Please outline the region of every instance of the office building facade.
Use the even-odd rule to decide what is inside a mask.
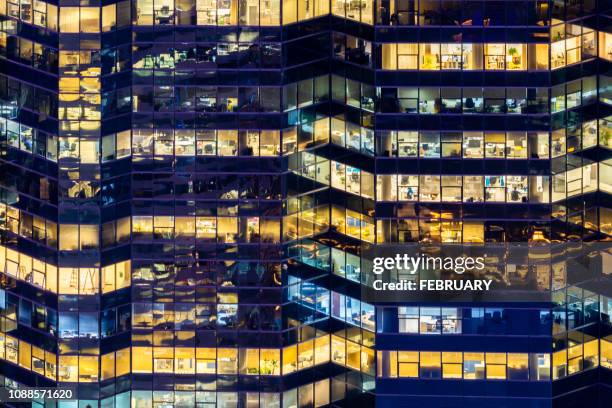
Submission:
[[[59,408],[247,407],[394,406],[552,407],[607,406],[612,395],[612,331],[609,320],[612,303],[605,246],[612,231],[612,4],[605,0],[16,0],[0,1],[0,387],[71,387],[76,399],[55,402]],[[564,245],[568,243],[600,243],[599,276],[576,277],[566,254],[552,251],[545,262],[528,255],[522,263],[488,262],[488,274],[511,287],[530,281],[550,298],[541,302],[375,302],[362,296],[371,279],[371,260],[364,254],[391,245]],[[50,404],[33,400],[33,408]]]

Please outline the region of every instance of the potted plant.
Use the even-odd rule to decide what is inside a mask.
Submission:
[[[515,65],[520,65],[520,57],[516,48],[512,47],[508,49],[508,53],[512,58],[512,63]]]
[[[430,54],[426,54],[423,58],[423,69],[430,70],[432,70],[434,67],[434,60],[432,55]]]

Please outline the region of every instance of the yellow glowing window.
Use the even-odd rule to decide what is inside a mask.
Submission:
[[[44,375],[45,366],[44,365],[44,350],[34,346],[32,346],[32,369],[33,371],[38,373],[39,374]]]
[[[60,31],[64,33],[75,33],[79,32],[79,7],[60,7]]]
[[[217,223],[216,218],[212,217],[196,217],[196,238],[201,239],[212,241],[216,241],[216,227]]]
[[[298,370],[304,369],[310,367],[314,364],[314,349],[313,351],[314,341],[310,340],[298,344]]]
[[[224,292],[222,293],[218,293],[217,295],[217,299],[218,303],[223,304],[233,304],[238,303],[238,297],[237,293],[233,292]]]
[[[422,70],[439,70],[441,65],[440,44],[419,44],[419,48],[420,60],[419,68]]]
[[[177,374],[195,374],[196,363],[195,360],[195,348],[180,347],[176,347],[175,350],[175,362],[174,360],[175,372]]]
[[[398,352],[396,351],[382,350],[377,352],[377,376],[385,378],[396,378],[398,375]]]
[[[525,353],[508,353],[508,357],[507,370],[509,380],[527,380],[529,376],[528,375],[528,365],[529,355]]]
[[[420,377],[425,378],[440,378],[441,360],[441,352],[420,352]]]
[[[217,365],[219,374],[237,374],[238,368],[238,357],[237,359],[238,350],[231,348],[219,348],[217,354]]]
[[[79,92],[79,79],[77,78],[61,77],[59,81],[59,88],[60,92],[64,92],[77,93]]]
[[[217,237],[220,243],[231,243],[236,242],[237,235],[238,229],[238,222],[237,218],[233,217],[219,217],[217,220]]]
[[[260,352],[259,370],[261,375],[280,375],[280,349],[261,349]]]
[[[153,352],[151,347],[133,347],[132,352],[132,371],[135,373],[151,373],[153,370]]]
[[[102,8],[102,31],[105,32],[111,31],[116,25],[116,3],[111,5],[107,5]]]
[[[462,44],[456,44],[452,43],[450,44],[441,44],[441,69],[446,70],[453,70],[460,69],[464,68],[464,58],[462,54]]]
[[[65,382],[78,382],[78,356],[60,356],[59,359],[59,373],[58,371],[59,380]]]
[[[581,371],[582,367],[583,348],[582,343],[574,346],[569,347],[567,351],[568,353],[568,374],[572,374]]]
[[[314,357],[315,361],[315,365],[323,363],[328,362],[330,358],[330,335],[326,335],[315,339],[315,352]]]
[[[170,347],[154,347],[154,373],[174,373],[174,349]]]
[[[399,366],[399,377],[408,377],[417,378],[419,375],[419,353],[410,351],[399,351],[397,355],[397,359]]]
[[[187,238],[195,236],[195,217],[176,217],[175,220],[176,235],[180,238]]]
[[[333,335],[331,337],[331,358],[334,363],[342,365],[346,365],[346,342],[343,338]]]
[[[80,88],[81,86],[83,92],[88,93],[95,93],[100,91],[101,83],[99,79],[100,78],[81,78],[80,83]]]
[[[130,373],[130,348],[126,348],[116,352],[115,355],[116,367],[116,371],[115,375],[118,377]]]
[[[486,365],[487,379],[506,379],[506,353],[486,353]]]
[[[413,70],[418,69],[418,65],[419,49],[418,44],[410,43],[404,44],[397,44],[397,64],[396,62],[397,69],[404,69]],[[392,63],[395,65],[395,62]]]
[[[386,43],[382,45],[382,69],[389,70],[394,70],[398,69],[397,59],[398,57],[397,52],[397,48],[398,44]],[[411,65],[416,66],[416,63]],[[418,57],[418,52],[416,56]]]
[[[585,369],[591,368],[595,367],[599,365],[599,357],[598,340],[594,339],[583,344],[584,352],[584,360],[583,364]]]
[[[484,48],[485,64],[485,69],[490,70],[502,70],[506,68],[505,60],[506,60],[505,44],[485,44]]]
[[[361,359],[360,348],[359,344],[347,340],[346,345],[347,349],[346,360],[346,365],[356,370],[360,370],[361,363]]]
[[[98,382],[98,356],[79,356],[79,382]]]
[[[612,368],[612,336],[608,336],[600,340],[601,354],[601,366],[608,368]]]
[[[7,336],[6,339],[6,352],[5,350],[7,360],[13,363],[18,364],[18,359],[19,341],[11,336]]]
[[[45,354],[45,376],[52,379],[56,380],[57,365],[56,363],[57,359],[57,355],[46,351]]]
[[[100,31],[100,7],[81,7],[80,12],[80,20],[81,32],[91,33],[95,33]]]
[[[103,355],[101,358],[101,380],[104,380],[115,377],[115,353],[114,352]]]
[[[463,366],[463,357],[461,352],[442,352],[442,374],[443,378],[462,378]]]
[[[282,371],[283,375],[291,373],[297,371],[297,345],[293,345],[284,348],[282,358],[283,367]]]
[[[240,358],[240,373],[250,375],[259,375],[259,349],[241,349],[239,354]]]
[[[506,66],[508,70],[522,70],[526,69],[527,65],[527,46],[523,44],[506,44]]]
[[[372,376],[374,375],[374,364],[375,354],[374,350],[368,347],[361,346],[361,372],[365,373]]]
[[[197,361],[196,370],[198,374],[214,374],[216,371],[216,348],[196,348],[196,355]]]
[[[31,345],[28,343],[20,340],[19,343],[19,365],[28,369],[28,371],[31,367]]]

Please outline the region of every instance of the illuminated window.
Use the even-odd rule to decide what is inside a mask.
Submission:
[[[31,369],[32,353],[32,349],[31,345],[24,341],[19,340],[19,365],[29,370]]]
[[[341,365],[346,365],[346,341],[340,337],[333,335],[331,337],[331,358],[334,363]]]
[[[612,33],[608,33],[604,31],[599,31],[599,36],[598,47],[599,49],[598,56],[609,61],[612,61]]]
[[[116,26],[116,3],[111,5],[107,5],[102,8],[102,31],[107,32],[113,30]]]
[[[64,33],[76,33],[80,32],[89,33],[96,33],[100,31],[100,7],[60,7],[60,31]]]
[[[397,175],[398,192],[398,196],[400,201],[414,201],[418,200],[419,185],[418,176],[414,175]]]
[[[486,201],[493,202],[505,202],[506,196],[505,192],[506,180],[506,176],[484,176],[485,194]]]
[[[485,44],[484,47],[485,69],[490,70],[502,70],[506,69],[506,49],[505,44]]]
[[[114,352],[103,355],[101,358],[101,380],[109,379],[115,377],[115,353]]]
[[[462,176],[441,176],[441,202],[460,202],[462,198]]]
[[[420,59],[419,68],[422,70],[439,70],[441,65],[440,44],[419,44],[419,49]]]
[[[280,375],[281,368],[280,363],[280,349],[261,349],[259,355],[259,373],[262,375]],[[327,354],[329,357],[329,350]],[[315,354],[315,359],[317,357]]]
[[[506,68],[509,70],[525,70],[527,67],[527,46],[524,44],[506,44]]]
[[[382,350],[377,352],[377,376],[385,378],[397,378],[398,374],[398,353],[399,352],[395,351]]]
[[[484,201],[484,180],[482,176],[463,176],[463,201],[470,203],[474,202],[478,203]]]
[[[238,370],[238,362],[237,355],[238,350],[230,348],[219,348],[217,351],[217,370],[218,374],[237,374]]]
[[[419,353],[410,351],[398,351],[397,355],[397,359],[399,366],[398,373],[399,371],[399,377],[404,377],[419,378]]]
[[[315,339],[314,359],[315,359],[314,363],[315,365],[328,362],[330,359],[330,354],[331,350],[330,345],[330,335],[324,335],[326,336],[319,337]],[[262,361],[264,361],[264,355],[265,355],[268,360],[273,363],[276,358],[276,350],[266,350],[262,349],[262,357]],[[271,374],[277,374],[275,368]],[[271,364],[275,367],[276,367],[276,364]],[[263,354],[264,352],[267,354]]]
[[[461,352],[442,352],[442,378],[451,378],[458,379],[462,378],[463,364],[463,356]]]
[[[56,354],[45,351],[45,376],[54,380],[56,379],[57,367],[57,366],[56,362],[57,358]]]
[[[282,374],[285,375],[293,372],[297,370],[297,345],[293,345],[284,348],[282,356],[283,361],[283,365]]]
[[[88,33],[96,33],[100,31],[100,7],[80,7],[80,28],[81,32]],[[61,9],[63,14],[64,6]]]
[[[60,31],[64,33],[75,33],[79,32],[79,7],[60,7]]]
[[[297,365],[297,369],[300,370],[310,367],[314,364],[314,360],[313,341],[309,340],[298,344],[298,352]]]
[[[271,0],[269,1],[260,1],[260,26],[278,26],[280,23],[280,0]]]
[[[98,356],[79,356],[79,382],[98,382]]]
[[[507,176],[507,202],[527,202],[528,194],[528,182],[527,184],[528,176]]]
[[[601,339],[600,344],[601,349],[600,352],[601,353],[600,360],[600,364],[604,367],[608,368],[612,368],[612,336],[608,336]]]
[[[506,145],[507,151],[507,158],[527,159],[527,135],[523,132],[508,132],[507,135]]]
[[[462,44],[441,44],[441,55],[440,59],[441,63],[440,65],[442,70],[455,70],[460,69],[467,68],[466,63],[467,58],[465,58],[462,54]],[[469,55],[466,51],[466,57]]]
[[[183,347],[175,347],[175,357],[174,365],[176,374],[195,374],[196,366],[195,349],[191,348]]]
[[[485,135],[485,156],[488,158],[505,158],[505,133],[500,133],[486,132]]]
[[[417,157],[419,149],[418,148],[418,132],[404,131],[399,131],[394,134],[396,141],[394,141],[395,146],[393,146],[393,150],[396,151],[399,157]],[[415,108],[417,103],[415,99]]]
[[[254,375],[259,375],[259,349],[239,349],[240,371],[241,374]]]
[[[217,360],[216,355],[216,348],[196,348],[196,360],[197,358],[196,367],[196,372],[199,374],[216,374],[216,364]]]
[[[419,201],[432,202],[440,202],[440,176],[428,175],[419,175],[419,186],[420,184],[419,193]]]
[[[420,352],[420,378],[436,379],[441,377],[441,352]]]
[[[5,353],[7,360],[15,364],[19,364],[18,358],[19,352],[19,341],[12,337],[6,335],[6,340],[5,344],[6,348]]]
[[[393,51],[395,44],[383,44],[383,58],[385,58],[385,47],[391,53],[387,58],[383,60],[383,69],[389,69],[412,70],[418,69],[418,57],[419,53],[418,44],[413,44],[409,43],[396,45],[397,61],[395,62],[389,61],[389,58],[393,58]],[[394,64],[397,68],[391,68]],[[388,67],[389,68],[385,68],[385,62]]]
[[[44,351],[45,350],[34,346],[32,346],[32,370],[37,373],[41,375],[45,375]]]
[[[361,364],[360,371],[368,375],[374,376],[374,367],[375,351],[369,347],[361,346]]]
[[[130,373],[130,348],[124,348],[126,349],[119,350],[115,352],[115,376],[119,377]]]
[[[509,380],[529,380],[528,367],[528,354],[508,353],[507,374]]]
[[[486,353],[486,367],[487,379],[506,379],[506,353]]]
[[[470,352],[465,352],[464,355],[463,365],[464,377],[466,379],[485,379],[485,366],[484,353]]]
[[[79,364],[78,365],[79,356],[59,356],[59,367],[58,376],[60,381],[67,382],[78,382],[79,378],[78,368]]]
[[[132,372],[137,373],[153,373],[153,351],[151,347],[132,347]]]

